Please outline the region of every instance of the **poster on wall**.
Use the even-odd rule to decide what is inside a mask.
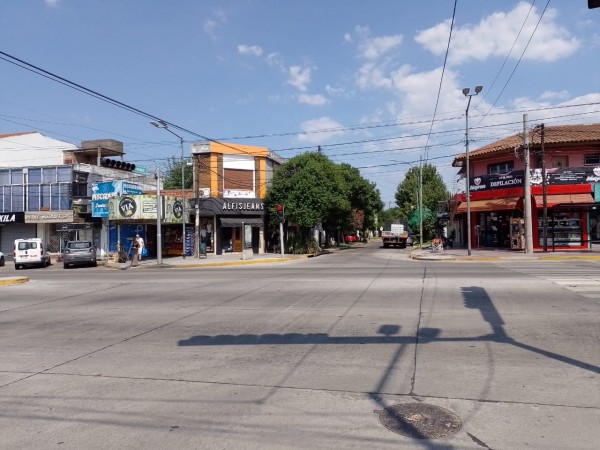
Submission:
[[[142,190],[138,184],[122,180],[118,180],[114,181],[92,183],[92,217],[109,218],[109,199],[123,195],[134,195],[141,194]]]
[[[134,220],[156,220],[157,212],[157,208],[156,195],[147,195],[125,195],[109,199],[109,220],[131,221]],[[183,207],[179,198],[165,195],[162,199],[162,221],[165,223],[182,223],[183,213]]]

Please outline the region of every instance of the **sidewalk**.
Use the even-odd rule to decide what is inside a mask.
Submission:
[[[206,257],[199,258],[191,256],[182,257],[184,256],[163,257],[161,265],[157,264],[157,258],[143,258],[136,267],[130,268],[130,261],[125,263],[107,262],[103,265],[108,268],[124,270],[127,269],[155,269],[178,268],[211,267],[238,265],[244,265],[285,262],[300,259],[307,258],[309,255],[289,254],[285,254],[283,258],[278,254],[269,253],[261,254],[246,254],[244,259],[241,253],[226,253],[221,255],[207,254]]]
[[[549,248],[547,252],[539,251],[529,254],[519,251],[507,249],[492,249],[486,248],[472,249],[470,257],[466,249],[460,248],[447,248],[440,252],[432,252],[431,248],[415,249],[411,251],[410,258],[417,260],[475,261],[523,260],[600,260],[600,245],[594,251],[588,250],[581,251],[577,250],[571,251],[553,251]]]

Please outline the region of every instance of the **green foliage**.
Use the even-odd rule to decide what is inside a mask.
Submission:
[[[399,207],[395,207],[386,210],[380,211],[378,216],[379,218],[378,222],[381,226],[385,221],[389,221],[399,219],[406,220],[407,218],[404,212]]]
[[[164,189],[181,189],[182,175],[181,177],[182,164],[181,159],[173,157],[167,160],[166,166],[163,170],[164,178]],[[183,164],[184,172],[184,185],[185,189],[193,189],[193,170],[192,166],[188,166],[186,161],[184,160]]]
[[[422,202],[423,230],[424,238],[432,237],[435,233],[436,226],[435,219],[435,214],[438,208],[438,201],[449,201],[450,195],[441,176],[439,175],[435,166],[431,164],[426,163],[422,165],[422,192],[423,198]],[[409,226],[417,233],[420,227],[419,196],[421,181],[420,167],[412,167],[406,174],[405,178],[398,186],[395,196],[397,204],[403,218],[409,218]],[[416,227],[411,223],[414,217],[416,217]]]
[[[338,229],[343,231],[354,230],[358,211],[362,211],[362,226],[367,227],[374,223],[375,214],[383,207],[379,192],[372,183],[362,177],[359,171],[346,164],[335,164],[324,155],[319,153],[304,153],[293,158],[284,164],[275,172],[272,184],[268,190],[265,202],[271,218],[271,227],[277,226],[276,205],[281,204],[285,207],[285,220],[304,228],[309,228],[321,224],[330,234]]]

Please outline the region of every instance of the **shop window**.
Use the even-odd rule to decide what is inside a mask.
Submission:
[[[566,156],[562,156],[558,157],[553,157],[552,160],[552,168],[563,168],[568,167],[568,160]]]
[[[41,168],[37,168],[35,169],[29,169],[28,172],[28,183],[34,184],[38,184],[42,182],[42,170]]]
[[[10,183],[10,171],[8,170],[0,170],[0,185],[9,185]]]
[[[508,161],[504,162],[491,164],[488,165],[488,174],[501,174],[510,172],[515,169],[514,168],[514,162],[512,161]]]
[[[23,172],[22,168],[17,170],[12,170],[10,171],[11,175],[11,180],[10,184],[14,185],[18,185],[23,184]]]
[[[600,154],[596,154],[594,155],[585,155],[584,158],[584,165],[588,166],[589,165],[599,165],[600,163]]]

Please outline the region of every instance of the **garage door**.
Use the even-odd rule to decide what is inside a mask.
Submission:
[[[3,252],[7,260],[12,260],[14,240],[17,239],[36,237],[36,224],[13,224],[11,225],[5,225],[0,227],[0,251]]]

